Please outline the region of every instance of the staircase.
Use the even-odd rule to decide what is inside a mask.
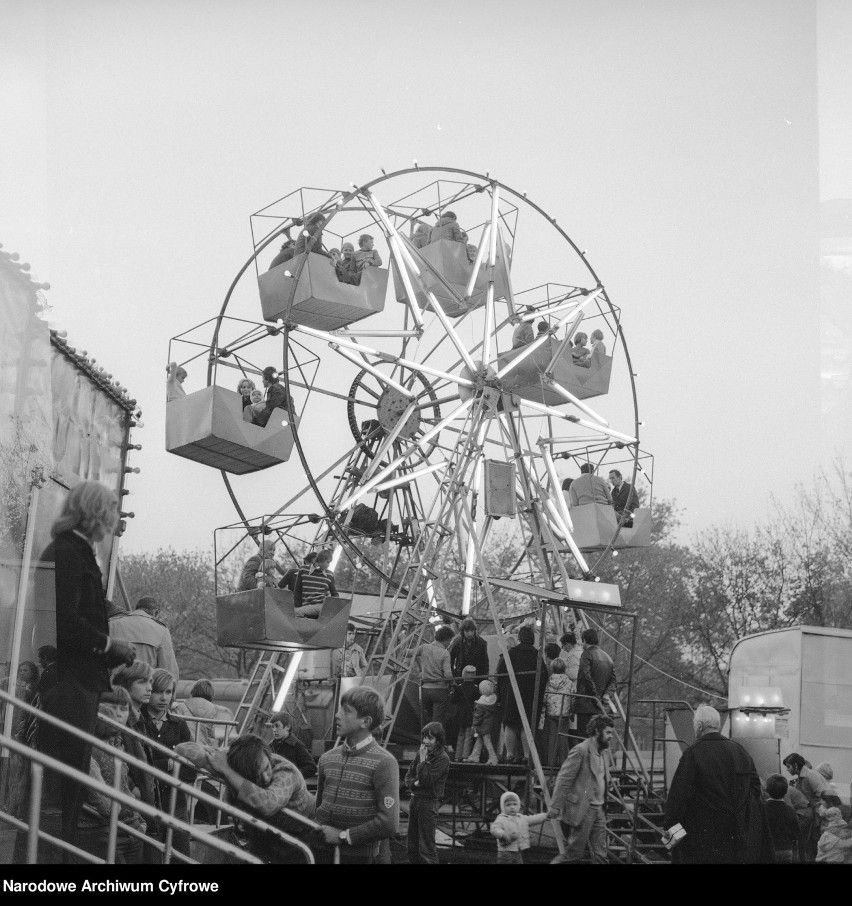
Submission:
[[[257,732],[259,728],[271,715],[277,689],[277,681],[282,679],[292,653],[260,651],[242,699],[235,713],[235,720],[237,724],[237,735],[248,733]]]
[[[664,828],[664,815],[665,799],[634,771],[614,769],[610,772],[612,782],[607,799],[607,830],[610,861],[625,863],[666,863],[670,861],[668,850],[662,845],[661,838]]]

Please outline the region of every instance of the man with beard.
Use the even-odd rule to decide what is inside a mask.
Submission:
[[[604,715],[594,715],[587,723],[588,738],[573,748],[558,773],[548,816],[560,820],[565,838],[565,851],[553,860],[553,864],[581,862],[588,845],[593,863],[602,864],[607,862],[605,803],[607,780],[605,754],[613,735],[612,719]]]

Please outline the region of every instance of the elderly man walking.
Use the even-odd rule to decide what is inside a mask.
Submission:
[[[693,719],[696,741],[683,752],[670,788],[666,805],[666,828],[681,823],[687,835],[673,850],[673,862],[687,864],[761,863],[773,861],[771,840],[761,795],[761,784],[752,758],[742,746],[720,734],[720,714],[707,704],[697,708]]]
[[[564,762],[558,774],[547,817],[560,819],[565,839],[565,852],[554,859],[552,864],[581,862],[587,846],[594,863],[601,864],[607,862],[606,822],[604,810],[607,782],[605,754],[613,735],[612,719],[604,715],[595,715],[587,723],[588,738],[573,748]]]

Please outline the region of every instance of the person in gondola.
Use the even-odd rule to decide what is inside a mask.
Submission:
[[[258,412],[252,411],[252,422],[264,428],[269,421],[273,411],[277,408],[283,409],[289,413],[289,408],[286,390],[280,382],[280,376],[278,370],[272,366],[268,366],[262,370],[263,384],[266,389],[265,399],[263,408]]]
[[[457,222],[457,218],[455,213],[451,211],[446,211],[439,218],[436,224],[431,230],[429,236],[429,244],[442,239],[464,243],[464,233]]]
[[[323,249],[323,231],[326,221],[325,217],[321,212],[316,212],[308,218],[303,229],[295,243],[295,256],[308,252],[321,255],[330,258],[330,254]]]
[[[178,366],[177,362],[171,362],[167,367],[167,402],[181,399],[186,396],[186,392],[182,385],[187,376],[187,370],[182,366]]]
[[[291,260],[295,255],[295,241],[289,238],[283,243],[279,252],[273,259],[268,270],[272,270],[274,268]]]
[[[359,274],[366,267],[380,267],[383,262],[379,253],[374,247],[374,237],[369,234],[362,234],[359,238],[359,250],[353,255]]]
[[[337,597],[337,592],[333,574],[329,568],[332,558],[332,553],[328,550],[321,550],[317,554],[310,569],[306,571],[300,570],[296,578],[294,590],[294,606],[297,616],[313,618],[318,617],[326,597]]]
[[[360,277],[355,257],[354,245],[350,242],[346,242],[342,244],[342,254],[340,260],[335,262],[335,270],[338,281],[342,283],[356,285],[360,282]]]

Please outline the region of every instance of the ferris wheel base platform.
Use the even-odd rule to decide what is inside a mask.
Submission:
[[[367,267],[362,271],[359,286],[339,282],[331,259],[316,253],[303,253],[259,276],[258,281],[264,320],[275,322],[279,320],[326,331],[337,330],[384,310],[389,271],[385,268]]]
[[[592,503],[575,506],[569,510],[574,529],[572,535],[579,548],[584,551],[602,550],[609,546],[618,524],[614,509],[610,506]],[[633,528],[622,527],[612,547],[618,549],[645,547],[651,545],[651,508],[637,508],[633,514]]]
[[[259,588],[216,597],[217,643],[222,646],[277,651],[290,651],[338,648],[344,645],[351,606],[351,600],[336,597],[325,597],[319,618],[311,619],[296,616],[292,592],[287,589]]]
[[[417,303],[421,309],[426,309],[429,304],[425,291],[421,290],[421,279],[427,291],[432,292],[444,312],[451,317],[459,317],[485,304],[489,278],[487,265],[481,266],[470,298],[467,302],[463,302],[473,265],[469,260],[467,247],[464,243],[442,239],[417,249],[419,256],[436,270],[459,297],[454,296],[438,278],[425,266],[420,267],[420,281],[407,267],[409,279],[414,290]],[[508,292],[508,282],[501,248],[498,242],[495,270],[495,299],[504,298]],[[407,298],[405,287],[398,269],[394,266],[394,278],[397,302],[406,302]]]
[[[166,446],[167,451],[211,467],[235,474],[248,474],[288,461],[294,444],[293,432],[290,426],[291,416],[284,409],[274,409],[266,426],[262,427],[243,420],[242,397],[236,392],[214,385],[167,403]]]

